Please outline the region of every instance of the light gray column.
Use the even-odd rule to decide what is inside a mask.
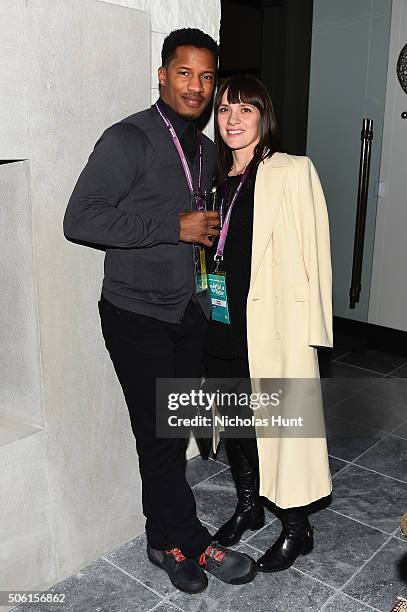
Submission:
[[[137,458],[124,399],[100,334],[97,306],[103,272],[103,252],[66,242],[62,232],[62,218],[72,188],[96,141],[106,126],[150,105],[150,17],[146,13],[95,0],[5,0],[0,3],[0,81],[8,85],[0,90],[0,160],[26,158],[24,164],[0,164],[0,184],[2,207],[1,251],[2,255],[1,280],[8,289],[1,294],[1,331],[3,345],[0,352],[2,366],[11,357],[1,378],[0,407],[3,418],[0,457],[8,472],[0,472],[0,491],[8,487],[7,503],[0,506],[0,525],[7,519],[7,532],[1,532],[2,556],[15,559],[15,565],[1,564],[0,585],[23,589],[46,587],[107,551],[143,531]],[[30,509],[31,527],[21,519],[21,505]],[[30,482],[25,499],[21,484]],[[9,487],[19,479],[19,489]]]

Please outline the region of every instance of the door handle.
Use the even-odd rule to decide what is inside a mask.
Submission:
[[[371,153],[371,148],[373,137],[373,119],[364,118],[362,123],[361,140],[358,189],[356,219],[355,227],[351,285],[349,293],[350,299],[349,307],[354,310],[355,304],[359,301],[361,290],[361,278],[365,232],[370,169]]]

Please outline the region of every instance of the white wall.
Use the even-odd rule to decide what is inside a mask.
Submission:
[[[89,0],[5,0],[0,3],[0,81],[7,84],[0,97],[0,161],[23,157],[26,161],[0,165],[1,234],[0,247],[1,296],[0,345],[1,382],[0,395],[0,453],[2,469],[0,473],[0,590],[44,588],[143,529],[137,460],[126,407],[101,337],[96,307],[102,276],[103,253],[68,243],[62,234],[62,220],[68,197],[96,139],[107,125],[149,104],[150,94],[150,17],[146,13]],[[123,62],[128,56],[137,57],[139,62]]]
[[[0,417],[16,420],[43,428],[44,420],[42,398],[36,279],[33,272],[35,268],[32,213],[30,165],[28,161],[0,164],[0,199],[2,203],[0,210],[0,269],[2,290],[0,292],[1,332],[0,353]],[[4,420],[0,427],[4,430]]]
[[[29,85],[29,131],[31,178],[39,317],[44,414],[48,444],[48,472],[58,575],[65,575],[121,540],[127,539],[143,528],[137,460],[123,396],[101,338],[97,307],[102,275],[103,253],[66,242],[61,231],[61,222],[72,188],[96,140],[105,127],[146,105],[149,97],[149,14],[90,0],[29,0],[32,44]],[[138,58],[137,62],[125,61],[130,57]]]
[[[396,68],[399,53],[407,42],[407,4],[405,0],[393,0],[391,31],[388,70],[380,178],[384,196],[378,199],[374,254],[368,319],[370,323],[407,331],[407,242],[406,238],[407,228],[407,176],[406,172],[407,148],[407,119],[401,119],[401,113],[407,110],[407,96],[402,89],[397,79]]]

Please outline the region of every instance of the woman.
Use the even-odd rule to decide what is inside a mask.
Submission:
[[[324,197],[316,171],[309,158],[288,155],[280,151],[272,103],[264,86],[252,76],[237,76],[226,80],[218,90],[215,103],[215,125],[218,154],[218,192],[222,197],[223,228],[218,244],[214,247],[216,267],[226,273],[229,323],[213,312],[207,347],[206,372],[208,377],[242,379],[236,388],[245,389],[244,380],[251,377],[253,386],[259,391],[261,381],[280,379],[319,379],[316,346],[332,346],[331,273],[328,220]],[[316,433],[314,437],[294,438],[280,432],[264,437],[257,426],[257,438],[226,439],[226,446],[237,491],[238,503],[234,514],[215,536],[221,544],[231,545],[237,542],[246,529],[258,530],[264,523],[264,513],[259,494],[275,503],[282,525],[282,531],[278,539],[258,562],[260,571],[277,571],[289,568],[298,556],[310,552],[313,546],[313,531],[308,520],[307,505],[331,493],[331,483],[325,435]],[[323,431],[323,419],[320,392],[314,398],[313,417]]]

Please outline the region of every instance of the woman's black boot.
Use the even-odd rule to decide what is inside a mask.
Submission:
[[[291,508],[283,511],[281,520],[283,527],[281,534],[277,540],[257,562],[258,570],[264,572],[275,572],[287,569],[294,563],[298,556],[310,553],[313,547],[313,530],[308,520],[307,514],[304,508]]]
[[[264,514],[264,510],[259,498],[259,483],[258,470],[248,460],[245,456],[237,440],[227,440],[227,452],[237,492],[238,502],[234,514],[217,532],[214,536],[214,540],[218,541],[222,546],[231,546],[237,543],[240,539],[242,535],[247,529],[256,530],[264,526],[265,519]]]

